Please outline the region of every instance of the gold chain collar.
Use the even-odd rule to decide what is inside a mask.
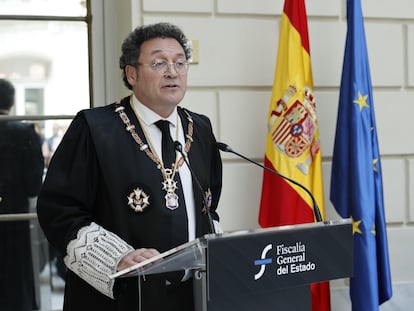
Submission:
[[[164,174],[165,169],[162,162],[159,157],[155,153],[155,149],[152,153],[151,147],[144,143],[143,141],[137,133],[135,129],[135,125],[132,124],[129,118],[125,112],[125,107],[120,104],[121,103],[116,103],[115,113],[116,111],[125,125],[127,130],[131,135],[135,141],[139,146],[141,151],[145,152],[148,157],[156,164],[157,168],[161,170]],[[184,110],[188,121],[188,125],[184,150],[187,155],[191,147],[193,140],[193,121],[191,117],[188,112]],[[177,167],[181,167],[184,162],[182,155],[174,167],[174,172]],[[145,133],[144,126],[141,124],[139,116],[137,114],[137,118],[140,123],[144,133]],[[150,143],[147,136],[146,138],[149,143]],[[178,122],[176,126],[179,126]]]

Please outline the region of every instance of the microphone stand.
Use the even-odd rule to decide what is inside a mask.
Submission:
[[[196,184],[202,195],[204,208],[206,209],[206,213],[208,217],[209,225],[210,229],[210,233],[215,234],[216,232],[214,226],[213,220],[210,213],[210,209],[206,198],[204,194],[204,191],[198,179],[188,161],[187,158],[182,149],[182,145],[179,141],[175,141],[174,143],[174,147],[176,151],[178,151],[181,155],[190,171],[191,174]]]
[[[232,153],[242,158],[247,161],[260,167],[266,170],[271,173],[276,175],[288,181],[304,190],[310,197],[312,201],[314,210],[314,215],[317,222],[322,222],[323,220],[321,215],[320,210],[314,197],[310,191],[304,186],[296,181],[290,178],[283,175],[272,169],[254,161],[235,151],[227,145],[223,143],[219,142],[216,143],[216,144],[218,148],[222,151]]]

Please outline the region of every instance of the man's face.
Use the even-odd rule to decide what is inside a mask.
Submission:
[[[174,65],[169,65],[169,68],[164,72],[158,72],[151,66],[142,64],[151,64],[161,61],[165,61],[169,63],[173,63],[177,61],[185,61],[186,59],[184,50],[176,40],[171,38],[156,38],[144,42],[141,46],[141,52],[138,61],[140,65],[136,68],[128,66],[127,71],[128,80],[134,93],[140,102],[152,110],[165,117],[171,114],[175,106],[179,104],[185,94],[187,83],[187,72],[182,73],[178,73],[175,69]]]

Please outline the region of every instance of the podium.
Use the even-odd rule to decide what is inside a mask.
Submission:
[[[310,284],[352,276],[353,270],[353,251],[352,224],[349,219],[342,220],[231,232],[207,235],[184,244],[143,262],[113,274],[110,278],[142,276],[185,269],[193,274],[196,311],[249,310],[288,310],[311,311],[311,301]]]

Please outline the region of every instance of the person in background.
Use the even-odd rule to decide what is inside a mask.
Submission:
[[[29,212],[29,198],[34,197],[38,194],[42,183],[43,167],[43,158],[41,150],[40,138],[36,132],[33,124],[6,120],[0,120],[0,214],[17,214]],[[0,311],[29,311],[38,309],[35,294],[29,219],[25,221],[14,221],[0,222]],[[15,88],[8,80],[0,79],[0,115],[7,115],[14,104]]]
[[[50,243],[63,254],[67,268],[64,307],[64,311],[91,310],[109,311],[122,310],[194,310],[193,281],[189,272],[150,275],[140,280],[136,277],[111,279],[110,275],[212,231],[207,210],[216,223],[219,219],[216,211],[222,187],[222,163],[209,118],[178,106],[185,94],[191,49],[187,39],[179,28],[169,23],[159,23],[135,28],[123,42],[120,63],[124,83],[133,93],[118,102],[105,106],[79,112],[67,130],[50,163],[37,205],[39,221]],[[175,151],[173,140],[180,142],[202,189],[195,184],[190,172],[180,153]]]
[[[63,135],[61,126],[59,123],[55,122],[52,126],[52,132],[53,130],[52,136],[51,136],[44,140],[43,144],[42,145],[42,149],[45,160],[45,165],[47,168],[49,164],[54,152],[61,141]]]

